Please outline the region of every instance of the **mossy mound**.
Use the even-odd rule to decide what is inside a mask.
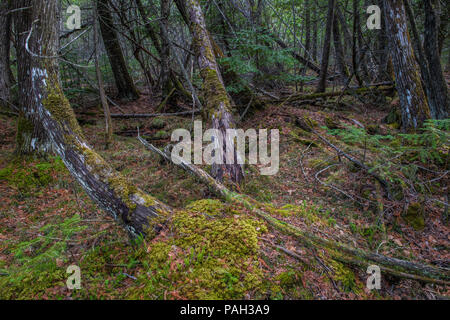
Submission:
[[[18,159],[13,161],[6,167],[0,170],[0,180],[5,180],[12,187],[23,193],[28,193],[40,187],[45,187],[54,182],[57,175],[65,171],[65,166],[61,159],[56,157],[53,157],[47,161],[37,162],[30,159],[20,160]]]
[[[420,231],[424,229],[425,227],[424,210],[423,206],[419,203],[411,203],[403,216],[403,217],[408,224],[413,227],[416,231]]]
[[[174,236],[169,239],[152,243],[141,253],[144,266],[146,272],[138,276],[139,288],[129,298],[163,298],[163,292],[169,293],[173,298],[202,299],[242,299],[249,293],[258,291],[262,283],[262,271],[259,266],[258,257],[259,248],[258,236],[267,231],[266,226],[260,222],[249,218],[242,212],[213,200],[202,200],[189,205],[189,210],[176,212],[172,220],[171,230]],[[226,215],[218,218],[221,213]]]
[[[166,124],[166,123],[163,119],[159,119],[157,118],[155,119],[151,122],[150,127],[156,129],[161,129],[165,128]]]
[[[339,129],[340,127],[340,126],[339,122],[335,119],[331,117],[328,116],[324,118],[325,124],[329,129]]]

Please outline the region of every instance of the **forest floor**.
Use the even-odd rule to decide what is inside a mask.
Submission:
[[[244,209],[221,202],[193,177],[146,150],[136,138],[136,127],[157,146],[162,147],[170,143],[170,134],[174,129],[191,127],[191,117],[173,117],[132,120],[115,120],[115,144],[106,151],[103,146],[101,108],[95,106],[78,113],[85,136],[98,152],[119,171],[147,192],[176,209],[168,228],[152,240],[140,239],[131,241],[124,230],[95,206],[70,175],[57,157],[44,160],[14,160],[15,119],[0,114],[0,298],[7,299],[344,299],[442,299],[449,296],[450,288],[382,275],[381,290],[369,290],[366,286],[367,274],[365,269],[353,267],[331,260],[326,252],[300,246],[294,239],[268,227]],[[274,176],[260,176],[258,166],[247,166],[245,182],[239,191],[273,207],[272,215],[323,238],[332,239],[389,256],[449,267],[449,225],[443,219],[444,206],[438,202],[416,201],[423,204],[424,215],[414,220],[405,215],[405,203],[402,199],[386,200],[373,179],[340,157],[314,134],[301,128],[302,119],[313,125],[319,134],[370,164],[376,165],[384,161],[378,149],[367,142],[373,137],[399,135],[398,128],[383,122],[390,109],[391,100],[369,104],[352,97],[345,97],[339,107],[333,108],[333,100],[323,101],[318,105],[301,105],[279,102],[248,114],[239,126],[243,128],[280,129],[280,172]],[[152,113],[156,106],[151,104],[151,97],[143,96],[139,101],[119,106],[126,113]],[[81,290],[69,290],[66,286],[66,267],[77,264],[81,269]],[[436,180],[436,188],[430,191],[434,197],[444,202],[449,180],[445,177]],[[423,169],[417,176],[426,180],[440,178]],[[427,169],[442,172],[443,165],[429,163]],[[113,107],[112,113],[121,113]]]

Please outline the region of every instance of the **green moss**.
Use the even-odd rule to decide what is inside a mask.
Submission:
[[[48,93],[46,98],[43,101],[43,105],[59,123],[68,127],[68,131],[74,133],[80,137],[83,137],[82,131],[77,121],[75,114],[63,92],[60,87],[57,79],[52,80],[51,78],[47,79],[48,83],[47,89]]]
[[[13,161],[6,167],[0,170],[0,180],[6,180],[10,186],[16,189],[23,194],[27,194],[39,188],[48,186],[56,180],[56,176],[65,171],[65,167],[61,159],[56,157],[52,157],[48,161],[36,162],[30,159],[20,160],[18,159]]]
[[[326,116],[325,119],[325,125],[330,129],[339,129],[340,127],[339,122],[337,121],[333,118],[329,116]]]
[[[411,203],[403,216],[406,222],[410,225],[417,231],[423,230],[425,226],[424,213],[424,209],[422,204],[418,203]]]
[[[154,119],[150,125],[151,128],[158,129],[162,129],[166,126],[166,122],[162,119],[157,118],[155,119]]]
[[[260,222],[247,218],[245,214],[215,200],[202,200],[188,205],[189,211],[180,211],[174,214],[171,227],[174,237],[168,240],[151,243],[142,255],[146,268],[146,272],[138,277],[139,289],[131,294],[130,298],[163,298],[162,292],[172,293],[175,298],[181,297],[191,299],[243,299],[246,293],[261,287],[262,281],[262,272],[259,267],[258,256],[259,247],[258,242],[258,236],[267,230],[266,226]],[[216,219],[204,215],[205,211]],[[227,213],[224,217],[219,217],[219,213]]]
[[[373,124],[372,125],[368,125],[366,128],[368,134],[370,135],[374,135],[381,134],[381,129],[379,125]]]
[[[170,134],[167,131],[161,130],[157,132],[153,135],[153,137],[152,138],[156,140],[164,140],[170,138]]]
[[[219,200],[207,199],[203,199],[205,200],[201,200],[193,202],[186,206],[186,209],[193,212],[198,213],[203,213],[214,216],[215,215],[220,215],[226,213],[225,209],[226,209],[225,205],[220,201]]]

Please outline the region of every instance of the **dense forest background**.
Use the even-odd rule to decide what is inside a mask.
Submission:
[[[383,0],[85,0],[0,0],[0,299],[446,299],[450,282],[448,206],[449,140],[450,5],[449,1]],[[280,172],[271,176],[260,175],[261,164],[205,164],[175,163],[171,157],[172,132],[180,127],[193,133],[195,120],[224,133],[230,128],[280,130]],[[72,291],[66,283],[68,266],[79,266],[81,287]],[[369,265],[381,270],[381,288],[374,289],[367,282]],[[223,140],[223,159],[230,153]]]

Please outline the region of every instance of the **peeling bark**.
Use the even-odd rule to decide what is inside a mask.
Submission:
[[[203,90],[206,103],[206,112],[212,124],[212,129],[217,129],[221,131],[224,139],[223,143],[224,151],[223,155],[225,164],[226,155],[230,152],[234,152],[235,160],[235,164],[231,165],[226,164],[222,165],[213,165],[212,171],[215,178],[222,181],[224,175],[239,184],[243,177],[243,169],[241,165],[237,164],[237,153],[232,150],[227,150],[226,146],[231,144],[226,142],[226,130],[234,127],[234,121],[232,115],[231,102],[226,91],[224,83],[214,54],[214,50],[206,25],[203,13],[200,5],[197,0],[189,0],[186,7],[190,30],[192,34],[194,47],[203,82]],[[181,2],[179,8],[184,6]],[[177,0],[177,3],[181,0]]]

